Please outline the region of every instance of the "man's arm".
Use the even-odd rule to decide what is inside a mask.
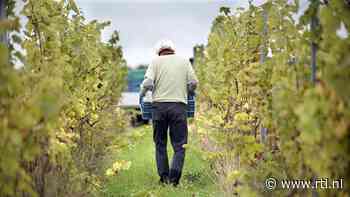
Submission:
[[[140,87],[140,97],[146,96],[145,95],[148,90],[152,91],[154,87],[155,70],[154,69],[153,63],[151,63],[147,69],[144,79]]]
[[[198,84],[198,80],[196,75],[191,64],[189,62],[188,66],[187,79],[188,90],[192,95],[196,89]]]

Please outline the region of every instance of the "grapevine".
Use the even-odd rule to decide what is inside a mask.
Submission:
[[[280,180],[287,179],[304,179],[311,180],[317,177],[327,177],[331,179],[348,178],[349,164],[349,91],[345,84],[350,81],[348,55],[350,43],[349,38],[340,38],[336,32],[342,23],[348,30],[349,24],[349,9],[344,1],[334,1],[323,4],[313,0],[298,23],[292,15],[298,10],[299,1],[289,2],[277,0],[272,0],[257,8],[251,4],[247,10],[237,9],[234,14],[224,9],[214,22],[212,30],[202,56],[197,56],[195,61],[201,84],[200,89],[200,115],[197,125],[199,130],[208,143],[212,143],[217,148],[207,148],[207,154],[212,155],[208,158],[217,173],[217,180],[227,195],[238,194],[242,196],[271,196],[262,183],[271,176]],[[348,182],[344,190],[276,190],[274,195],[310,195],[315,192],[322,196],[334,196],[340,193],[344,196],[350,192]],[[311,42],[315,42],[318,48],[316,83],[310,81]],[[319,18],[319,26],[313,29],[308,29],[311,19],[315,16]],[[268,14],[267,35],[264,34],[264,9]],[[263,128],[268,128],[268,136],[266,144],[261,137]],[[266,56],[269,48],[271,52],[264,63],[258,60],[260,55]],[[267,47],[259,52],[260,47]]]

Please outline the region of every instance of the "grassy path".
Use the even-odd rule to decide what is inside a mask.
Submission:
[[[210,171],[205,161],[201,159],[200,153],[191,149],[186,152],[185,165],[180,185],[176,188],[169,186],[162,186],[158,184],[159,178],[156,169],[154,154],[154,147],[152,139],[152,131],[151,126],[144,126],[135,129],[135,132],[145,131],[146,133],[136,144],[133,148],[124,151],[116,156],[118,160],[127,160],[132,162],[130,169],[125,171],[121,171],[117,176],[112,177],[106,185],[105,196],[110,197],[148,196],[153,197],[204,197],[219,196],[217,186],[213,184],[213,182],[208,173]],[[196,139],[193,135],[189,134],[189,143],[193,145],[197,144]],[[172,149],[168,142],[169,159],[172,155]]]

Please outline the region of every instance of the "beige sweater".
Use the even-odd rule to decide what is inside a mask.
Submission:
[[[143,83],[141,85],[141,95],[147,88],[151,86],[153,87],[152,94],[152,102],[182,102],[187,104],[187,95],[188,93],[187,84],[194,81],[197,83],[198,81],[194,71],[189,61],[183,58],[176,55],[163,55],[155,58],[147,69]]]

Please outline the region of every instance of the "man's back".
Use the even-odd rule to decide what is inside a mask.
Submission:
[[[146,73],[146,78],[153,79],[154,84],[153,95],[153,102],[178,102],[187,103],[187,84],[192,80],[197,80],[191,65],[189,61],[183,58],[176,55],[163,55],[155,58]]]

